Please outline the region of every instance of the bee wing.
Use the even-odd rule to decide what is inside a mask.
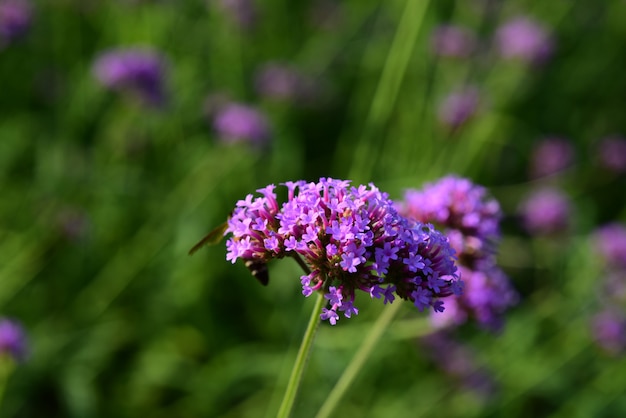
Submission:
[[[189,250],[189,255],[193,254],[202,247],[206,245],[214,245],[220,242],[229,224],[225,222],[220,225],[211,231]]]

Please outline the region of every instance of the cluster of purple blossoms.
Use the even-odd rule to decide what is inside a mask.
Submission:
[[[499,27],[496,33],[496,45],[501,56],[508,59],[518,59],[530,64],[539,64],[545,62],[552,54],[554,47],[550,34],[537,22],[527,17],[517,17],[506,22]]]
[[[254,26],[258,19],[258,13],[253,1],[251,0],[220,0],[218,3],[220,7],[228,16],[232,21],[238,25],[240,29],[247,30],[251,29]]]
[[[165,101],[165,92],[164,83],[166,63],[162,56],[151,50],[130,48],[112,50],[99,56],[94,63],[93,70],[95,76],[101,84],[112,90],[121,92],[137,98],[143,103],[154,106],[162,106]]]
[[[291,102],[295,103],[310,102],[314,98],[316,87],[312,79],[307,77],[293,68],[285,64],[276,62],[271,62],[264,65],[260,68],[255,76],[255,89],[260,95],[274,100]]]
[[[458,256],[460,275],[465,285],[463,296],[451,299],[443,315],[433,316],[433,324],[438,327],[442,327],[462,324],[470,317],[475,318],[481,326],[495,330],[502,326],[502,313],[517,302],[518,297],[504,272],[496,265],[495,258],[496,249],[500,236],[499,224],[502,216],[498,202],[489,196],[486,189],[473,183],[467,179],[454,176],[447,176],[432,184],[428,184],[421,190],[408,190],[405,195],[405,200],[399,205],[401,213],[420,222],[432,223],[443,228]]]
[[[411,221],[399,215],[392,201],[373,185],[350,186],[350,181],[322,178],[317,182],[308,183],[303,181],[285,183],[288,194],[288,200],[280,205],[276,199],[275,186],[271,185],[259,190],[260,197],[249,196],[238,202],[228,223],[227,233],[233,234],[227,241],[227,260],[234,262],[238,259],[260,263],[288,256],[301,257],[311,271],[301,277],[302,292],[306,297],[317,291],[323,292],[330,307],[324,308],[320,317],[334,325],[339,318],[338,311],[348,318],[359,313],[354,303],[357,289],[367,293],[373,298],[383,298],[384,304],[394,302],[395,296],[412,302],[420,311],[431,308],[436,312],[444,312],[443,297],[461,294],[462,285],[456,273],[455,256],[447,238],[431,225]]]
[[[454,92],[445,97],[439,106],[438,113],[439,121],[452,129],[457,129],[468,121],[476,112],[479,102],[479,94],[477,89],[473,87],[469,87]]]
[[[477,394],[482,398],[487,399],[493,396],[498,388],[495,380],[490,372],[478,364],[475,354],[470,348],[457,341],[448,333],[444,330],[433,333],[419,339],[419,344],[425,348],[431,359],[435,362],[437,366],[453,379],[457,380],[462,387]]]
[[[598,156],[599,162],[603,168],[612,172],[620,174],[621,173],[626,173],[626,139],[620,136],[611,136],[601,140],[598,147]]]
[[[565,169],[572,163],[574,156],[574,149],[571,142],[562,138],[547,138],[537,143],[533,150],[531,159],[530,174],[531,178],[539,178],[555,174]]]
[[[25,359],[27,355],[27,346],[25,334],[21,325],[15,321],[5,318],[0,318],[0,355],[6,355],[17,361],[21,361]]]
[[[447,57],[464,58],[470,56],[473,52],[476,46],[476,39],[474,33],[468,29],[460,26],[448,25],[443,25],[435,28],[431,36],[431,46],[433,50],[437,55]]]
[[[29,2],[25,0],[0,0],[0,49],[6,46],[24,36],[28,31],[31,25],[32,17],[32,8]]]
[[[223,142],[232,143],[245,142],[259,146],[264,144],[271,138],[271,132],[269,123],[266,117],[258,110],[250,106],[232,102],[229,102],[217,107],[212,115],[213,127],[218,136]]]
[[[623,305],[626,300],[626,226],[615,222],[599,227],[592,235],[592,244],[605,263],[605,270],[604,289],[600,295],[602,310],[592,317],[590,325],[593,337],[598,345],[609,354],[616,355],[623,353],[626,348],[626,312]]]
[[[594,235],[595,247],[611,269],[615,269],[626,270],[626,226],[619,223],[611,223],[601,227],[595,231]]]
[[[546,187],[532,192],[520,205],[519,210],[522,221],[525,227],[530,234],[537,235],[549,235],[561,233],[568,228],[570,221],[570,201],[563,192],[556,188]]]

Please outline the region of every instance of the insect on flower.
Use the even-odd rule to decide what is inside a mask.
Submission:
[[[214,245],[220,242],[225,232],[228,228],[228,222],[224,222],[211,231],[189,250],[189,255],[192,255],[201,248],[206,245]],[[262,285],[266,286],[269,281],[269,274],[266,262],[254,260],[245,260],[245,266],[250,272]]]

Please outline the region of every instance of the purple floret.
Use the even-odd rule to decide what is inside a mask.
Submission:
[[[595,247],[601,255],[611,267],[615,267],[621,269],[626,269],[626,226],[619,223],[612,223],[603,226],[594,232]]]
[[[570,222],[570,202],[566,195],[558,189],[554,188],[544,188],[532,192],[521,204],[519,209],[524,225],[530,234],[537,235],[546,235],[555,234],[566,230]]]

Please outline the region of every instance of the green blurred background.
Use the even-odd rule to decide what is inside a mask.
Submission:
[[[626,362],[620,353],[609,353],[595,344],[589,318],[603,307],[601,284],[606,272],[588,235],[598,226],[611,221],[626,221],[626,177],[599,168],[594,147],[607,135],[626,133],[626,2],[620,0],[538,1],[522,0],[262,1],[250,2],[204,1],[43,0],[31,2],[33,17],[29,32],[0,51],[0,314],[20,320],[28,336],[30,355],[8,378],[0,410],[5,417],[271,417],[276,413],[313,301],[301,297],[298,266],[287,259],[270,264],[270,286],[259,286],[242,264],[227,263],[223,244],[187,256],[190,247],[226,217],[238,199],[267,184],[326,176],[352,179],[356,184],[372,182],[398,200],[405,190],[454,172],[487,186],[506,212],[500,262],[520,294],[520,303],[508,312],[506,328],[498,335],[469,324],[455,331],[457,340],[472,353],[471,374],[489,376],[487,395],[437,366],[418,338],[425,333],[423,317],[408,303],[380,343],[333,416],[353,417],[482,416],[618,417],[626,415]],[[361,298],[360,314],[333,327],[322,323],[293,416],[313,417],[384,306]],[[165,82],[168,100],[162,108],[147,107],[98,84],[91,67],[103,50],[135,46],[151,46],[168,60]],[[255,107],[268,118],[273,136],[265,149],[221,142],[207,115],[207,98],[217,93]],[[554,53],[539,66],[497,57],[492,37],[501,23],[521,14],[539,21],[554,37]],[[525,195],[546,183],[563,190],[571,199],[572,215],[568,230],[537,238],[520,227],[518,208]],[[312,101],[275,100],[258,93],[253,82],[258,69],[269,61],[286,62],[316,82]],[[528,169],[534,144],[549,135],[567,138],[576,153],[573,165],[548,179],[529,180]],[[440,24],[462,25],[473,30],[482,47],[467,58],[440,57],[431,48],[431,33]],[[445,95],[463,85],[476,86],[482,99],[473,117],[457,129],[446,127],[436,115]],[[237,20],[242,6],[255,8],[252,23]]]

